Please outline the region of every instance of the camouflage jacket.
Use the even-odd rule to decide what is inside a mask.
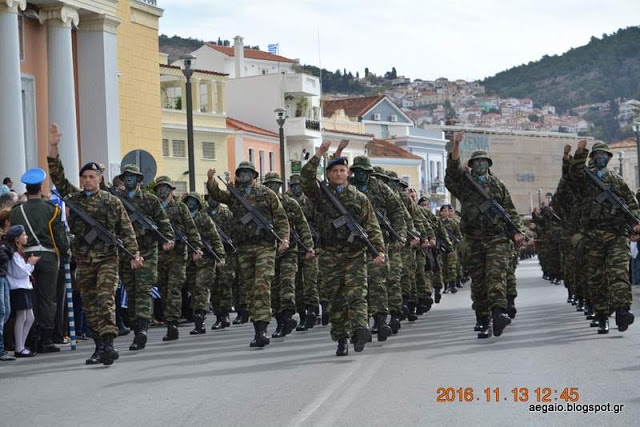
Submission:
[[[210,215],[205,209],[200,209],[193,219],[201,238],[202,245],[206,244],[210,245],[212,250],[224,261],[225,251],[217,231],[216,226]],[[215,262],[215,259],[210,255],[205,252],[201,261],[202,264],[207,263],[211,264]]]
[[[313,241],[308,223],[301,207],[295,199],[285,194],[285,195],[280,194],[279,197],[287,215],[290,228],[296,231],[302,242],[307,248],[312,249],[313,247]],[[292,248],[296,245],[292,237],[290,247]]]
[[[554,193],[551,205],[556,213],[562,220],[562,226],[565,231],[574,233],[579,230],[580,216],[580,211],[577,205],[577,199],[570,182],[569,171],[570,161],[563,160],[562,176]]]
[[[381,181],[371,175],[366,186],[355,186],[359,191],[365,194],[371,203],[374,210],[380,213],[387,218],[393,229],[399,234],[401,238],[406,240],[406,225],[404,219],[404,214],[401,205],[398,200],[393,194],[393,190]],[[381,226],[385,242],[389,242],[392,240],[389,232]]]
[[[462,240],[462,234],[460,230],[459,226],[455,220],[451,218],[441,218],[440,221],[446,231],[445,231],[448,236],[450,233],[458,239],[459,241]]]
[[[446,187],[461,203],[461,218],[460,229],[466,238],[476,239],[493,238],[501,236],[509,237],[503,221],[497,218],[492,218],[480,211],[480,206],[485,202],[484,198],[465,177],[465,173],[459,160],[453,160],[449,154],[445,180]],[[522,229],[522,222],[513,203],[509,192],[503,182],[489,172],[486,183],[481,184],[486,191],[505,211],[516,226]]]
[[[159,200],[155,195],[141,190],[132,193],[132,198],[127,192],[119,191],[120,197],[125,198],[130,203],[142,214],[155,223],[159,230],[168,240],[175,240],[175,236],[168,217]],[[143,228],[139,222],[134,221],[132,224],[136,233],[136,237],[142,254],[151,254],[157,251],[158,245],[158,239],[153,231]]]
[[[309,198],[303,193],[298,197],[294,196],[291,191],[287,191],[287,195],[295,199],[298,203],[303,211],[311,232],[312,237],[316,246],[317,246],[319,237],[317,229],[316,220],[316,210],[315,206]]]
[[[420,233],[422,240],[430,240],[435,238],[435,233],[433,227],[427,222],[423,213],[418,205],[410,197],[407,193],[399,192],[398,195],[409,213],[412,219],[415,229]]]
[[[588,156],[588,149],[577,152],[571,163],[570,172],[572,185],[577,197],[579,207],[582,211],[581,224],[585,229],[608,231],[621,235],[626,235],[625,225],[636,225],[606,201],[600,205],[596,200],[602,191],[588,178],[584,170],[586,160]],[[640,211],[635,197],[622,177],[612,170],[607,169],[601,181],[626,204],[628,208],[636,218],[640,217]],[[596,174],[595,169],[590,169]]]
[[[124,207],[118,198],[103,190],[98,190],[90,196],[71,184],[65,177],[63,165],[58,157],[54,158],[48,157],[49,170],[51,179],[62,196],[68,198],[70,202],[77,206],[99,223],[108,231],[121,239],[126,249],[134,255],[139,255],[135,232]],[[72,244],[73,254],[78,261],[99,260],[110,257],[117,253],[115,245],[104,243],[101,239],[96,239],[92,242],[88,242],[84,239],[91,231],[91,227],[71,212],[68,221],[70,231],[75,237]]]
[[[222,229],[225,233],[230,234],[233,224],[233,214],[230,209],[225,205],[221,204],[215,209],[207,206],[206,210],[212,219],[215,223],[217,228]]]
[[[58,206],[41,199],[30,199],[26,202],[14,206],[10,213],[10,219],[11,225],[23,225],[28,238],[26,248],[38,246],[38,240],[41,246],[49,249],[53,249],[58,255],[64,256],[69,248],[69,243],[64,226],[61,220],[61,212]],[[25,214],[36,236],[33,236],[24,215]]]
[[[448,235],[446,228],[436,215],[429,209],[425,207],[420,206],[420,210],[425,220],[434,231],[434,238],[439,241],[443,242],[447,245],[451,247],[452,243]]]
[[[185,235],[189,243],[196,249],[202,249],[202,242],[199,232],[186,204],[175,199],[176,198],[171,198],[166,207],[163,202],[162,205],[173,228],[176,234],[175,245],[173,252],[178,253],[187,253],[187,246],[180,242],[178,235],[181,233]]]
[[[208,187],[209,195],[218,202],[227,204],[233,215],[231,236],[236,244],[245,245],[271,243],[275,242],[275,238],[267,231],[256,226],[256,224],[252,221],[242,225],[241,219],[249,212],[242,205],[229,191],[218,186],[218,182],[214,180],[213,185]],[[267,187],[260,184],[255,183],[248,187],[237,187],[237,189],[246,200],[272,224],[277,235],[283,240],[289,240],[289,225],[287,215],[277,195]]]
[[[316,172],[319,162],[318,156],[313,156],[303,167],[301,173],[301,184],[304,192],[317,207],[317,223],[320,236],[320,247],[330,250],[338,248],[351,252],[365,251],[366,247],[363,243],[354,239],[346,225],[340,227],[336,229],[333,225],[333,221],[341,216],[339,212],[324,195],[316,178]],[[337,192],[335,186],[329,183],[329,188],[344,207],[360,225],[368,235],[369,240],[379,253],[384,253],[385,248],[383,235],[370,202],[366,196],[357,190],[354,186],[347,184],[341,192]]]

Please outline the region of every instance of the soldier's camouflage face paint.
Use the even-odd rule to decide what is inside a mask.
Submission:
[[[368,183],[370,172],[364,170],[359,168],[355,168],[357,169],[353,169],[354,175],[354,179],[357,185],[363,185]]]
[[[281,184],[276,182],[270,182],[265,184],[269,189],[277,193],[279,192]]]
[[[290,187],[290,189],[293,195],[297,197],[301,196],[303,192],[300,184],[291,184]]]
[[[129,191],[132,191],[136,189],[138,184],[138,176],[133,174],[127,173],[125,173],[123,177],[126,189]]]
[[[185,203],[192,214],[198,211],[199,209],[199,204],[197,200],[196,200],[192,197],[188,197],[185,202]]]
[[[210,197],[208,199],[208,203],[210,207],[214,209],[218,207],[219,206],[219,202],[218,202],[214,199]]]
[[[171,187],[165,184],[162,184],[156,187],[156,194],[160,200],[165,200],[169,198],[171,194],[172,190]]]
[[[594,164],[597,169],[602,169],[606,168],[610,158],[609,154],[603,151],[597,151],[593,153],[593,156]]]
[[[236,180],[241,184],[249,184],[253,180],[254,174],[251,170],[243,169],[242,169],[237,172],[236,176]]]
[[[475,159],[471,165],[473,173],[478,176],[482,176],[486,174],[488,170],[489,166],[489,164],[488,160],[484,159]]]
[[[393,180],[389,180],[389,182],[388,184],[391,189],[396,190],[398,186],[398,181]]]

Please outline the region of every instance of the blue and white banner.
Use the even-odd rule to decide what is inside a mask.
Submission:
[[[56,189],[55,185],[52,184],[52,191],[50,195],[50,202],[56,205],[60,208],[61,212],[61,219],[63,223],[67,226],[66,215],[65,204],[63,200],[59,198],[56,194],[53,193],[53,190],[57,190]]]
[[[268,53],[273,54],[278,54],[279,48],[279,44],[269,44],[268,47]]]

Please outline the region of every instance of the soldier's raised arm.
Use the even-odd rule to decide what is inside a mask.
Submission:
[[[321,145],[318,151],[302,168],[300,177],[301,179],[301,185],[304,193],[308,197],[315,203],[322,203],[322,193],[316,178],[317,173],[317,169],[324,154],[329,150],[331,143],[330,141],[324,141]]]
[[[452,144],[452,150],[447,159],[447,167],[445,173],[445,186],[455,198],[461,199],[462,190],[464,181],[464,170],[462,167],[460,159],[460,144],[464,136],[464,134],[460,132],[455,132]]]
[[[59,157],[59,144],[61,140],[62,134],[57,124],[53,123],[49,130],[49,156],[47,157],[49,172],[49,174],[53,183],[62,196],[64,196],[81,191],[66,179],[62,163]]]
[[[208,170],[207,175],[208,179],[207,184],[207,188],[209,196],[220,203],[230,204],[233,197],[229,191],[225,189],[220,188],[216,179],[216,168],[212,168]]]

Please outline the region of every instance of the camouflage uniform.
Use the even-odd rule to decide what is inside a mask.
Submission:
[[[119,356],[113,347],[113,339],[117,336],[118,330],[115,317],[115,294],[118,284],[118,249],[98,239],[90,243],[84,239],[91,232],[91,227],[71,212],[68,223],[71,232],[75,237],[72,247],[76,265],[76,282],[79,286],[88,323],[96,344],[96,357],[102,352],[102,363],[109,364]],[[63,167],[59,157],[54,158],[48,157],[48,162],[51,179],[62,196],[68,196],[69,200],[80,208],[109,231],[120,238],[129,252],[138,257],[138,248],[133,227],[121,202],[118,198],[102,190],[89,194],[75,187],[66,179]],[[84,166],[80,174],[89,169],[98,172],[100,167],[93,163]]]
[[[256,339],[260,334],[266,338],[266,329],[271,317],[271,285],[274,275],[276,250],[275,239],[268,231],[258,228],[253,221],[243,225],[241,219],[248,213],[244,206],[227,190],[220,189],[216,180],[212,180],[212,184],[208,186],[209,196],[218,202],[227,204],[232,212],[233,216],[231,235],[237,247],[238,270],[240,285],[246,294],[250,313],[256,332]],[[266,187],[255,182],[258,175],[253,165],[249,162],[241,162],[237,169],[236,174],[243,169],[252,171],[254,175],[254,181],[249,185],[242,185],[236,182],[236,188],[252,207],[262,214],[272,225],[276,234],[284,241],[289,241],[289,225],[286,213],[276,194]],[[264,345],[269,344],[267,339]]]
[[[337,210],[323,194],[316,178],[316,173],[320,160],[318,156],[314,156],[304,165],[301,175],[301,181],[304,192],[317,207],[318,229],[320,237],[321,258],[319,262],[327,284],[331,286],[331,338],[342,344],[347,337],[355,336],[355,344],[369,337],[367,302],[367,259],[369,255],[364,243],[351,239],[346,225],[336,229],[333,225],[333,221],[341,216]],[[338,188],[329,182],[329,188],[346,209],[368,234],[369,240],[380,253],[384,253],[384,240],[373,209],[367,197],[350,185]],[[346,159],[338,158],[331,163],[346,164]]]
[[[231,249],[225,247],[225,265],[218,269],[215,279],[212,283],[211,294],[211,300],[214,314],[221,320],[229,315],[232,305],[232,288],[236,281],[236,275],[235,270],[236,262],[236,258]],[[214,208],[210,206],[207,209],[210,216],[215,223],[217,229],[222,231],[230,236],[233,217],[231,210],[225,205],[220,204]],[[239,294],[238,301],[235,305],[236,309],[240,309],[240,307],[246,307],[246,301],[240,301]],[[240,290],[237,290],[238,295]]]
[[[467,267],[472,279],[471,289],[474,309],[483,326],[482,338],[488,336],[489,318],[490,310],[493,316],[493,333],[499,336],[510,320],[506,315],[507,300],[506,289],[506,274],[508,262],[511,256],[511,247],[504,225],[500,220],[491,218],[480,212],[480,207],[486,200],[467,180],[459,159],[454,161],[449,154],[445,180],[446,187],[461,203],[461,230],[468,246]],[[478,177],[470,174],[471,178],[477,181],[494,200],[502,206],[517,227],[521,228],[521,222],[507,189],[499,179],[487,171],[484,182]],[[479,151],[472,154],[469,162],[486,159],[491,167],[492,161],[485,152]]]
[[[632,295],[628,271],[630,255],[626,225],[636,225],[615,209],[606,201],[601,204],[595,200],[603,192],[585,175],[585,161],[589,153],[587,149],[576,152],[571,162],[571,183],[578,196],[580,207],[585,214],[581,218],[585,233],[585,248],[587,255],[587,273],[588,287],[591,288],[593,309],[599,322],[599,333],[606,333],[608,329],[608,318],[611,308],[616,310],[616,322],[620,331],[624,331],[633,321],[633,314],[629,311],[632,301]],[[597,175],[603,172],[598,178],[615,194],[624,202],[637,219],[640,215],[640,211],[634,196],[625,182],[616,172],[605,168],[599,170],[593,167],[592,172]],[[612,155],[605,143],[595,143],[591,157],[600,151]]]
[[[457,243],[455,246],[452,241],[449,247],[453,250],[449,253],[444,255],[443,278],[444,283],[448,285],[453,294],[457,291],[455,286],[458,273]],[[460,241],[462,236],[458,224],[451,218],[441,218],[441,222],[448,234],[450,233]]]
[[[419,269],[424,272],[424,280],[421,275],[417,275],[417,290],[418,301],[417,314],[424,313],[429,311],[434,301],[432,297],[435,287],[437,301],[439,304],[440,293],[442,286],[442,279],[440,266],[440,254],[432,255],[437,251],[433,248],[426,249],[417,251],[417,260],[420,259],[420,265]],[[429,208],[424,206],[419,206],[419,210],[422,214],[425,223],[433,232],[427,236],[426,240],[434,239],[448,246],[451,245],[445,229],[442,224]],[[430,264],[433,257],[434,265]],[[430,258],[427,254],[431,254]]]
[[[167,335],[163,339],[167,341],[178,339],[178,333],[177,326],[181,317],[182,305],[182,289],[186,281],[186,269],[189,255],[186,244],[180,242],[178,235],[183,234],[191,245],[197,250],[201,249],[202,245],[201,239],[194,221],[186,205],[172,196],[168,201],[160,201],[176,234],[176,240],[174,248],[170,251],[162,251],[159,256],[158,273],[158,285],[162,298],[164,316],[168,326]],[[160,185],[168,185],[175,191],[175,187],[169,178],[165,176],[157,177],[154,187],[156,191]]]

